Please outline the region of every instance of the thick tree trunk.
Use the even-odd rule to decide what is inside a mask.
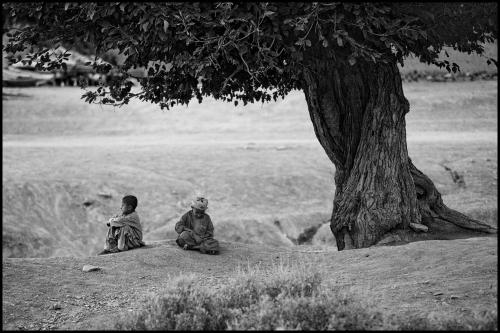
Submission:
[[[405,115],[409,110],[409,104],[404,96],[399,71],[395,63],[381,64],[361,63],[351,66],[345,62],[313,56],[307,60],[308,65],[304,71],[304,91],[317,138],[336,167],[335,181],[336,189],[330,226],[337,242],[338,249],[367,247],[375,244],[391,233],[397,232],[408,235],[410,223],[431,225],[437,217],[474,230],[493,231],[487,224],[469,219],[464,215],[449,209],[444,205],[438,192],[428,177],[415,168],[408,156],[406,142]]]

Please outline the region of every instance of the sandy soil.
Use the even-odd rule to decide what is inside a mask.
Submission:
[[[320,228],[311,245],[295,246],[291,240],[307,227],[326,221],[330,213],[334,190],[334,168],[315,137],[302,93],[295,93],[279,103],[236,107],[211,100],[166,112],[149,105],[136,103],[119,110],[90,106],[79,100],[81,90],[72,88],[9,89],[10,97],[3,100],[3,245],[3,329],[67,329],[112,328],[110,320],[141,306],[141,297],[159,292],[166,281],[174,276],[195,273],[208,284],[219,285],[240,265],[273,265],[278,260],[316,263],[335,282],[391,311],[449,314],[456,317],[487,309],[497,309],[497,237],[418,242],[398,247],[384,247],[338,252],[327,224]],[[407,116],[408,151],[414,163],[434,181],[447,205],[493,225],[498,225],[497,200],[498,149],[497,142],[497,81],[438,84],[414,83],[403,86],[412,109]],[[216,227],[216,237],[222,241],[223,251],[220,256],[203,256],[196,252],[183,252],[173,244],[173,224],[189,207],[190,200],[197,191],[209,197],[209,212]],[[119,209],[120,199],[124,193],[135,193],[139,199],[138,211],[144,224],[146,248],[104,257],[94,256],[102,247],[106,219]],[[457,186],[443,166],[449,167],[464,175],[466,187]],[[100,266],[102,271],[87,273],[80,271],[85,263]],[[124,284],[133,286],[130,293],[121,292]],[[62,308],[50,310],[56,302]]]
[[[328,219],[334,192],[334,168],[315,137],[303,95],[296,91],[282,101],[263,105],[234,106],[209,99],[201,103],[162,112],[153,105],[135,102],[122,109],[89,105],[79,99],[82,92],[79,88],[8,88],[9,96],[3,103],[3,257],[89,256],[99,251],[106,228],[103,223],[119,208],[120,197],[129,191],[139,197],[139,213],[144,224],[146,240],[173,238],[173,224],[189,207],[189,203],[196,192],[202,192],[209,200],[209,211],[220,239],[258,244],[291,245],[290,237],[296,238],[301,231]],[[434,181],[448,205],[494,225],[497,221],[497,81],[492,81],[448,83],[406,83],[403,88],[412,108],[407,117],[408,149],[414,163]],[[466,184],[464,189],[454,183],[444,165],[463,174]],[[321,236],[312,243],[333,244],[332,237],[324,227]],[[273,223],[277,220],[283,224],[281,230]],[[102,192],[112,198],[101,197]]]
[[[83,258],[9,259],[3,260],[3,329],[77,329],[111,329],[114,321],[132,311],[139,309],[148,296],[161,293],[162,288],[172,277],[194,274],[205,284],[216,286],[235,273],[238,266],[257,265],[263,268],[280,263],[295,263],[306,262],[320,268],[327,281],[375,304],[377,308],[387,314],[391,313],[427,315],[432,312],[436,315],[457,317],[488,310],[497,310],[497,237],[458,240],[417,242],[402,246],[372,248],[337,252],[328,246],[274,247],[222,242],[221,255],[211,256],[192,251],[184,251],[177,247],[173,240],[160,241],[143,248],[113,255]],[[87,264],[99,266],[102,270],[84,273],[81,268]],[[61,309],[52,309],[56,303]]]

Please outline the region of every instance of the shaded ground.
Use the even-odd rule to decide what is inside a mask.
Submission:
[[[186,252],[177,247],[172,240],[156,242],[148,247],[112,255],[83,258],[5,259],[2,264],[3,278],[2,301],[3,329],[111,329],[115,320],[131,311],[139,309],[146,296],[161,294],[162,287],[175,276],[194,274],[205,284],[217,288],[240,267],[259,265],[263,268],[279,264],[307,262],[319,268],[324,279],[376,305],[377,309],[386,313],[412,314],[446,316],[466,316],[486,310],[497,310],[497,237],[458,240],[417,242],[397,247],[376,247],[365,249],[337,252],[329,246],[285,247],[274,247],[222,242],[222,253],[216,257],[190,251]],[[83,273],[82,268],[85,263],[102,267],[101,271]],[[53,304],[59,304],[60,309],[52,310]]]

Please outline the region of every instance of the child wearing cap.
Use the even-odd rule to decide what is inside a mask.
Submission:
[[[179,246],[186,250],[195,249],[199,249],[201,253],[215,254],[219,252],[219,246],[218,241],[213,238],[214,232],[214,228],[209,215],[205,213],[208,205],[208,199],[201,197],[197,197],[192,203],[190,211],[186,212],[176,224],[175,226],[175,230],[179,235],[176,242]]]
[[[121,215],[116,215],[108,220],[107,225],[109,227],[107,232],[104,250],[99,255],[114,253],[121,251],[125,251],[134,248],[144,246],[145,244],[142,240],[142,228],[138,214],[135,210],[137,206],[137,197],[130,195],[122,197]]]

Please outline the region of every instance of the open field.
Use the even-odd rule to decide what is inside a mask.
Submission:
[[[293,93],[284,100],[264,105],[235,106],[211,100],[163,112],[153,105],[136,102],[121,109],[84,104],[79,98],[82,92],[79,88],[4,88],[3,115],[3,257],[88,256],[101,250],[105,228],[104,222],[119,209],[121,195],[133,192],[139,199],[139,211],[145,230],[145,241],[176,237],[172,226],[188,208],[194,193],[203,193],[209,200],[209,212],[216,227],[216,237],[222,240],[275,245],[291,245],[304,229],[328,221],[334,190],[334,169],[315,137],[302,92]],[[416,165],[433,179],[448,205],[495,225],[497,220],[497,81],[448,83],[405,83],[404,89],[411,106],[406,118],[409,153]],[[318,244],[333,244],[333,239],[326,224],[311,242]],[[457,187],[444,165],[464,175],[466,188]],[[101,197],[99,193],[111,194],[111,198]]]
[[[278,103],[237,107],[212,100],[164,112],[152,105],[136,103],[122,109],[102,108],[85,104],[79,98],[81,90],[73,88],[4,89],[3,112],[3,245],[2,313],[3,329],[111,329],[173,285],[174,279],[197,281],[202,289],[216,291],[241,278],[241,269],[257,270],[266,280],[276,275],[276,268],[289,265],[316,272],[321,276],[323,292],[330,297],[340,290],[350,299],[359,299],[364,306],[383,315],[385,320],[394,314],[400,317],[399,324],[425,323],[433,318],[440,324],[447,318],[474,322],[468,328],[488,327],[497,320],[497,236],[465,239],[417,242],[395,247],[378,247],[337,252],[328,224],[323,224],[307,245],[294,246],[294,242],[306,228],[324,223],[330,214],[334,190],[333,178],[335,170],[315,138],[303,95],[297,91]],[[497,226],[498,107],[496,81],[448,83],[405,83],[404,90],[411,106],[407,119],[408,149],[414,163],[434,181],[448,206]],[[179,249],[174,242],[173,224],[189,207],[190,200],[198,191],[209,199],[209,211],[215,226],[215,237],[221,240],[221,254],[213,257]],[[145,230],[146,248],[105,256],[94,256],[102,249],[107,219],[119,209],[121,197],[128,192],[139,197],[138,211]],[[464,175],[465,187],[458,187],[444,166]],[[100,271],[88,273],[80,271],[85,263],[101,267]],[[385,323],[384,329],[403,328]]]

